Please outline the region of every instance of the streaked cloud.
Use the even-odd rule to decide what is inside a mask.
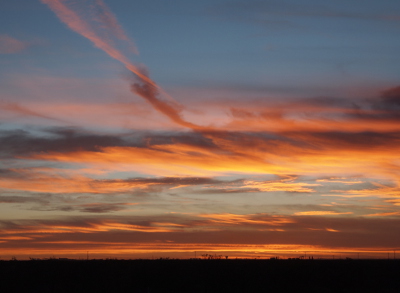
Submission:
[[[292,219],[281,216],[272,216],[264,214],[237,215],[233,214],[226,213],[222,214],[202,214],[198,216],[208,219],[209,223],[213,223],[219,225],[256,225],[277,226],[281,226],[290,223],[294,222]],[[203,224],[208,224],[203,222]]]
[[[353,214],[353,212],[344,212],[326,211],[306,211],[302,212],[297,212],[293,215],[302,216],[322,216],[331,215],[335,216],[338,215]]]
[[[305,193],[314,192],[316,191],[310,187],[318,186],[322,185],[313,183],[295,182],[291,182],[291,179],[287,180],[288,179],[280,181],[268,181],[264,182],[248,181],[245,182],[244,188],[256,188],[260,191],[266,192],[279,191],[294,192]]]
[[[8,35],[3,34],[1,35],[0,36],[0,54],[15,54],[20,52],[26,49],[29,45],[28,43],[17,39],[12,37]]]
[[[400,216],[400,212],[387,212],[383,213],[380,213],[368,214],[364,216],[373,217],[387,217],[396,216]]]

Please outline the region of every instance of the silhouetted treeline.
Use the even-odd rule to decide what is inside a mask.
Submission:
[[[22,292],[39,293],[54,292],[60,293],[67,292],[149,292],[153,293],[164,292],[194,292],[301,292],[400,292],[400,260],[228,260],[224,259],[214,260],[106,260],[72,261],[62,260],[0,261],[0,292]]]

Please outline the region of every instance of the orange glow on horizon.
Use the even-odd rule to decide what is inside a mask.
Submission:
[[[263,245],[249,245],[237,244],[233,245],[220,243],[218,244],[197,244],[175,243],[142,243],[138,244],[126,243],[94,243],[82,241],[68,242],[61,241],[49,243],[55,246],[60,245],[72,245],[72,248],[65,247],[61,247],[56,250],[47,248],[34,248],[27,250],[24,248],[12,248],[2,249],[4,257],[16,256],[23,259],[27,259],[32,256],[39,256],[43,257],[56,256],[81,258],[85,259],[89,249],[91,258],[106,258],[118,256],[120,258],[147,258],[151,259],[155,255],[163,257],[171,256],[185,259],[190,258],[194,258],[196,252],[198,259],[203,254],[221,255],[225,258],[226,254],[230,259],[235,258],[269,258],[273,256],[279,256],[283,258],[298,257],[304,258],[312,256],[331,259],[334,258],[356,257],[367,258],[371,257],[376,258],[387,258],[387,253],[393,253],[392,249],[376,247],[370,248],[354,247],[356,248],[332,247],[327,247],[307,245],[285,244]]]

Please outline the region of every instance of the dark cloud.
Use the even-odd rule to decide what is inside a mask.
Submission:
[[[197,132],[189,133],[166,132],[161,134],[139,131],[132,133],[117,135],[100,134],[92,133],[76,128],[52,128],[50,129],[41,129],[42,135],[35,134],[26,130],[6,130],[0,131],[0,156],[6,157],[19,156],[24,156],[37,153],[60,152],[87,151],[100,152],[105,147],[128,146],[143,148],[147,148],[156,145],[181,144],[197,146],[207,149],[213,149],[217,148],[212,139],[208,138]]]
[[[196,185],[213,184],[217,184],[224,183],[223,181],[217,180],[211,178],[199,177],[163,177],[159,178],[135,178],[124,180],[122,181],[127,183],[142,184],[151,184],[172,185]],[[105,180],[104,182],[112,183],[113,182],[121,182],[118,180]]]
[[[24,178],[24,175],[15,171],[11,169],[0,169],[0,179],[3,178]]]
[[[0,203],[33,203],[48,204],[50,199],[50,195],[46,196],[23,196],[11,195],[9,196],[0,196]]]
[[[4,157],[15,156],[22,156],[35,153],[48,152],[68,152],[81,150],[92,151],[100,151],[102,147],[113,146],[120,146],[126,144],[122,138],[118,136],[108,135],[102,135],[87,133],[78,129],[68,128],[56,128],[44,130],[47,134],[39,137],[25,130],[20,130],[0,131],[0,155]]]
[[[94,213],[98,214],[103,213],[107,213],[116,212],[124,210],[129,209],[130,204],[126,203],[94,203],[90,204],[73,205],[59,206],[49,206],[49,205],[31,208],[31,210],[48,211],[56,211],[71,212],[75,212]]]
[[[127,209],[128,204],[108,204],[100,203],[98,204],[92,204],[82,205],[79,207],[79,211],[89,213],[104,213],[115,212]]]
[[[181,144],[196,146],[201,147],[205,149],[216,149],[217,147],[211,139],[205,136],[198,132],[188,133],[166,132],[162,134],[154,133],[144,134],[142,140],[147,145],[141,145],[142,147],[156,145]]]
[[[246,193],[261,192],[259,189],[255,188],[226,188],[222,189],[212,188],[206,188],[208,189],[201,190],[197,190],[193,193],[200,194],[227,194],[242,193]]]
[[[398,87],[391,88],[383,91],[380,98],[381,98],[380,102],[375,104],[378,109],[383,109],[392,112],[396,112],[400,117],[400,86],[396,86]]]
[[[172,103],[168,101],[161,99],[159,89],[156,85],[149,80],[145,80],[135,75],[131,84],[131,92],[138,95],[148,102],[156,110],[167,117],[172,121],[181,126],[190,128],[191,129],[197,129],[202,128],[187,121],[182,117],[181,112],[183,108],[182,106],[176,103]],[[148,72],[141,72],[144,76],[148,76]]]
[[[344,117],[355,120],[362,120],[378,122],[387,122],[400,123],[400,85],[389,89],[383,90],[379,96],[373,99],[363,100],[358,103],[359,106],[354,108],[354,112],[345,113]]]

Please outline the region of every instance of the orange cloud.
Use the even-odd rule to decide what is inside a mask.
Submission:
[[[229,154],[219,154],[201,147],[179,144],[174,145],[161,145],[148,148],[124,147],[111,147],[103,148],[103,152],[89,152],[53,153],[32,155],[31,159],[38,159],[65,162],[85,163],[91,165],[96,165],[109,170],[135,170],[150,174],[156,174],[162,176],[167,176],[183,174],[188,175],[205,175],[236,171],[242,173],[274,173],[278,171],[279,167],[269,165],[258,161],[254,158],[248,158],[244,156],[232,156]]]
[[[20,236],[2,236],[1,238],[0,236],[0,240],[7,240],[5,241],[14,240],[29,240],[33,239],[32,237]]]
[[[373,217],[385,217],[396,216],[400,216],[400,212],[384,212],[386,213],[382,213],[368,214],[364,216]]]
[[[244,186],[241,188],[256,188],[260,190],[260,191],[269,192],[277,191],[296,192],[304,192],[308,193],[311,192],[315,192],[315,190],[308,187],[315,186],[321,186],[321,184],[315,184],[299,182],[287,182],[287,180],[283,181],[266,181],[262,182],[258,181],[252,181],[248,180],[250,181],[245,181]]]
[[[40,223],[34,226],[29,226],[29,225],[20,227],[20,229],[8,229],[0,233],[5,234],[17,234],[28,235],[31,237],[41,237],[40,234],[57,234],[84,233],[91,233],[115,231],[132,231],[153,233],[160,232],[162,233],[167,232],[172,232],[179,231],[181,227],[180,225],[171,225],[170,223],[166,223],[162,226],[161,223],[157,223],[157,225],[152,226],[148,226],[132,224],[122,223],[114,221],[103,221],[98,223],[92,223],[86,226],[61,225],[55,224],[50,224]],[[11,239],[9,240],[16,239],[20,236],[13,237],[15,236],[6,236],[3,240]]]
[[[206,218],[212,223],[226,225],[242,225],[246,224],[255,225],[260,225],[279,226],[290,223],[294,223],[293,219],[288,218],[281,216],[274,216],[270,217],[266,215],[260,214],[239,215],[237,214],[224,213],[222,214],[201,214],[197,216],[201,217]]]
[[[348,185],[359,184],[366,182],[361,180],[350,179],[342,177],[332,177],[334,178],[324,179],[318,179],[315,181],[320,182],[325,182],[340,183]]]
[[[128,179],[98,180],[83,176],[78,174],[83,170],[66,172],[55,169],[27,170],[14,169],[8,171],[13,172],[14,176],[4,177],[0,178],[0,188],[19,190],[34,192],[59,193],[111,193],[126,192],[141,189],[145,189],[154,186],[162,186],[174,188],[180,188],[184,186],[209,184],[214,181],[207,178],[194,178],[190,177],[176,178],[147,178]],[[87,170],[84,172],[91,172],[91,170]],[[185,185],[179,183],[188,183]],[[94,205],[98,203],[91,203]],[[59,174],[57,175],[57,170]]]
[[[400,192],[400,186],[388,186],[378,183],[372,183],[379,188],[368,189],[356,190],[334,190],[331,192],[336,192],[341,194],[335,195],[332,196],[347,197],[373,197],[386,198],[388,202],[392,202],[396,205],[400,205]]]
[[[110,193],[127,191],[139,188],[145,188],[152,184],[150,183],[141,183],[127,182],[122,180],[110,181],[92,180],[94,179],[79,175],[70,176],[66,175],[51,175],[41,172],[30,172],[19,170],[13,170],[22,175],[21,177],[9,178],[0,178],[0,188],[30,191],[35,192],[64,193]]]
[[[353,212],[343,212],[325,211],[306,211],[302,212],[297,212],[293,215],[307,216],[311,215],[312,216],[317,216],[334,215],[340,215],[349,214],[353,214]]]
[[[103,147],[101,152],[80,151],[65,153],[50,152],[33,155],[29,158],[53,161],[82,163],[99,166],[103,168],[116,170],[127,169],[163,176],[167,176],[183,174],[190,175],[204,175],[229,173],[296,174],[300,169],[302,174],[319,175],[323,172],[333,174],[349,174],[362,173],[366,176],[390,176],[397,178],[392,168],[386,163],[398,157],[394,151],[380,150],[368,151],[348,149],[336,149],[332,146],[313,150],[289,144],[282,141],[273,141],[269,143],[257,138],[246,137],[242,138],[238,135],[239,143],[230,138],[219,137],[215,134],[208,136],[217,147],[212,148],[178,143],[172,144],[152,145],[146,148],[130,147]],[[254,147],[249,149],[249,143]]]
[[[341,231],[330,228],[326,228],[326,231],[331,232],[339,232]]]

